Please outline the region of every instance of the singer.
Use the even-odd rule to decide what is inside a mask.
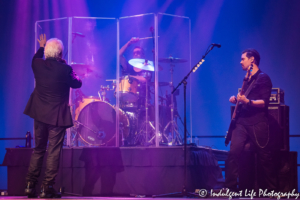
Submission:
[[[271,94],[272,84],[271,80],[268,75],[263,72],[259,69],[260,57],[259,53],[253,49],[247,49],[242,52],[240,65],[241,64],[243,71],[248,71],[252,64],[253,68],[249,73],[250,77],[247,82],[244,82],[245,90],[250,89],[250,92],[247,96],[238,94],[237,97],[231,96],[229,100],[232,103],[240,102],[240,109],[238,117],[236,121],[235,127],[232,132],[232,136],[229,154],[226,163],[226,171],[225,186],[232,191],[237,191],[237,178],[239,178],[241,184],[241,177],[245,175],[238,172],[244,171],[241,168],[240,161],[246,148],[250,145],[257,154],[258,161],[262,167],[262,180],[260,183],[259,188],[261,189],[276,190],[276,172],[273,163],[272,150],[269,144],[271,133],[269,132],[268,115],[268,111],[269,99]],[[239,190],[244,189],[239,184]],[[246,163],[249,165],[253,165],[253,163]],[[250,190],[255,188],[246,188]]]
[[[35,147],[31,158],[26,180],[25,194],[29,197],[36,197],[36,191],[35,187],[42,168],[43,160],[46,151],[47,143],[49,140],[45,175],[42,183],[40,197],[43,198],[61,197],[61,195],[54,190],[55,178],[58,172],[60,154],[62,147],[66,129],[73,126],[69,103],[69,96],[70,88],[80,88],[82,83],[78,76],[73,72],[72,67],[66,64],[65,60],[62,59],[63,43],[54,37],[46,42],[46,35],[44,34],[38,40],[40,47],[34,56],[32,62],[32,68],[36,82],[36,86],[30,97],[26,107],[24,113],[34,119],[35,141]],[[43,58],[45,52],[45,61]]]

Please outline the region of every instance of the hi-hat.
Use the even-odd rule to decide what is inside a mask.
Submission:
[[[166,58],[159,58],[159,62],[166,63],[183,63],[188,61],[185,59],[179,58],[175,58],[171,56],[170,56]]]
[[[144,70],[150,71],[154,71],[154,69],[153,62],[145,59],[134,58],[136,59],[132,59],[128,61],[129,64],[137,68]]]

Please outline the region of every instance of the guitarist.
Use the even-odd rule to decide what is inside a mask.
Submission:
[[[243,71],[247,71],[248,80],[244,80],[244,92],[242,92],[248,96],[237,94],[237,97],[233,96],[230,97],[229,101],[236,104],[238,101],[239,111],[235,121],[235,125],[232,131],[231,143],[228,158],[226,162],[226,173],[225,186],[232,191],[237,191],[237,179],[239,175],[239,162],[241,159],[246,144],[250,143],[257,154],[258,161],[262,167],[262,183],[258,183],[260,189],[276,190],[276,173],[274,169],[273,162],[271,154],[272,152],[268,145],[270,138],[268,119],[268,109],[270,94],[271,96],[272,83],[268,75],[264,73],[259,69],[260,57],[259,53],[253,49],[247,49],[242,52],[240,65],[241,64]]]

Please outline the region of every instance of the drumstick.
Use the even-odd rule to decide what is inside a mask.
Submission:
[[[139,38],[139,40],[141,40],[150,39],[154,37],[145,37],[143,38]],[[158,37],[159,37],[159,36],[158,35]]]

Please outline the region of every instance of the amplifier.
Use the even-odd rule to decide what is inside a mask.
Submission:
[[[269,105],[268,110],[269,117],[268,115],[269,121],[270,133],[275,134],[273,135],[279,139],[273,141],[278,144],[280,150],[283,151],[288,151],[290,150],[289,139],[289,106],[283,105]]]
[[[284,104],[284,90],[283,90],[279,88],[272,88],[272,91],[271,92],[269,104]],[[239,88],[238,91],[239,93],[241,90],[241,88]]]

